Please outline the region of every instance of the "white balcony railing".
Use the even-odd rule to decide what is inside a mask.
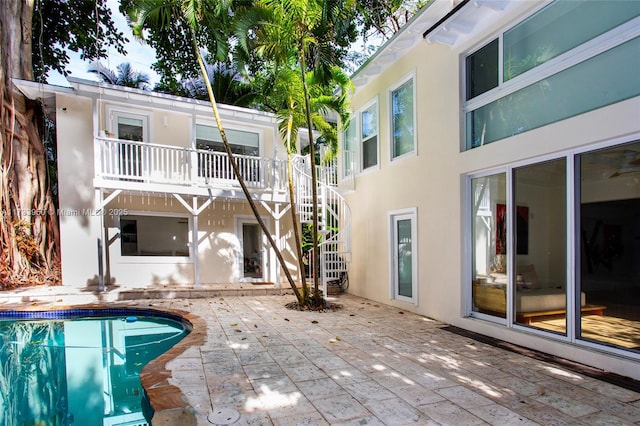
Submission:
[[[163,145],[108,138],[96,138],[96,176],[103,179],[175,185],[226,187],[239,187],[236,178],[226,153]],[[241,173],[248,187],[256,189],[272,189],[276,191],[285,191],[287,183],[286,172],[286,161],[243,155],[235,155]]]

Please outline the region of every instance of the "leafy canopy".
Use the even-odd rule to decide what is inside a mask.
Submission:
[[[125,54],[124,45],[128,40],[116,27],[112,19],[111,12],[105,0],[88,1],[84,0],[35,0],[32,24],[32,59],[34,78],[38,81],[45,82],[50,71],[56,71],[66,76],[71,73],[67,70],[70,60],[67,50],[80,53],[81,60],[95,60],[108,57],[106,46],[113,46],[120,54]]]

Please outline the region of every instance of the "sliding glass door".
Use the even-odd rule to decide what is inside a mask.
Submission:
[[[514,206],[509,206],[514,218],[513,225],[514,252],[512,256],[515,269],[514,302],[515,322],[564,334],[566,333],[567,286],[567,263],[566,259],[567,245],[566,207],[567,203],[566,178],[566,158],[554,160],[513,169]]]
[[[506,318],[507,306],[507,237],[506,180],[506,173],[497,174],[475,178],[471,182],[472,208],[472,311],[500,318]]]
[[[579,249],[577,253],[577,285],[586,302],[579,315],[576,334],[579,338],[640,352],[640,140],[633,143],[585,153],[576,156],[580,178],[579,198],[576,207],[579,222]]]
[[[590,151],[568,152],[555,159],[527,164],[504,167],[503,171],[488,175],[477,175],[470,178],[470,256],[471,278],[469,312],[473,316],[555,334],[576,343],[595,344],[640,354],[640,141]]]

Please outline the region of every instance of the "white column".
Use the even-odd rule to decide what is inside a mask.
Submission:
[[[97,275],[98,277],[98,292],[101,292],[105,290],[105,281],[106,255],[105,257],[106,249],[106,244],[104,220],[103,194],[101,189],[95,189],[95,199],[94,204],[95,210],[94,221],[94,225],[98,228],[95,234],[97,237],[97,244],[96,249],[98,252],[98,263],[97,267],[98,271]]]
[[[281,216],[280,211],[280,204],[276,204],[274,218],[275,216],[275,238],[278,244],[278,247],[282,254],[283,245],[281,241],[280,233],[280,220]],[[271,256],[274,260],[273,264],[275,265],[274,271],[275,273],[275,287],[281,287],[281,282],[280,265],[276,256]]]
[[[198,219],[199,211],[197,207],[197,198],[195,195],[193,198],[192,219],[192,252],[194,268],[194,277],[195,289],[201,289],[199,265],[199,259],[198,236]]]

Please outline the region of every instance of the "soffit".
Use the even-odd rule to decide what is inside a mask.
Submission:
[[[524,1],[520,0],[463,0],[458,10],[446,17],[435,25],[425,29],[423,36],[428,43],[438,43],[457,48],[476,40],[478,35],[489,31],[493,28],[497,30],[511,22],[516,22],[533,9],[541,7],[551,2],[553,0]]]
[[[422,34],[425,29],[435,24],[452,9],[455,5],[452,0],[434,0],[422,9],[397,33],[377,50],[351,77],[353,83],[356,87],[361,87],[384,71],[399,58],[405,54],[418,43],[422,40]],[[459,4],[459,0],[454,2]]]
[[[373,78],[379,75],[396,60],[407,52],[419,42],[424,41],[431,44],[443,44],[454,49],[458,49],[477,39],[478,35],[507,22],[512,22],[522,16],[533,8],[546,4],[549,0],[536,1],[508,0],[434,0],[417,14],[399,32],[386,43],[360,68],[353,74],[352,79],[356,87],[361,87]]]
[[[31,100],[39,100],[44,110],[45,115],[55,121],[56,93],[65,93],[69,94],[73,93],[71,88],[46,84],[37,82],[17,79],[12,79],[14,86],[27,98]]]

